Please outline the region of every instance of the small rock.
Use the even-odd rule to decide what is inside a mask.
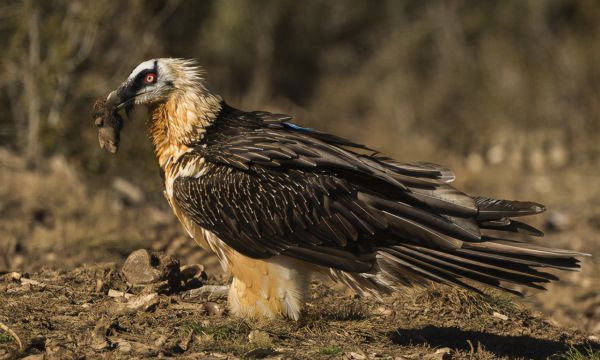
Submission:
[[[17,272],[12,272],[7,274],[8,279],[9,279],[13,281],[20,281],[21,277],[22,277],[21,273]]]
[[[117,302],[109,308],[109,312],[115,314],[123,314],[135,312],[140,311],[149,311],[155,308],[159,303],[159,297],[157,293],[152,293],[150,294],[144,294],[132,297],[127,302],[121,303]]]
[[[41,351],[45,351],[46,347],[46,339],[44,336],[38,335],[32,338],[28,347],[30,349],[34,348],[39,350]]]
[[[212,302],[208,302],[203,305],[203,310],[207,315],[211,316],[215,316],[219,317],[223,315],[224,311],[223,307],[218,304],[219,303]]]
[[[393,314],[394,312],[394,311],[385,307],[381,306],[382,307],[378,307],[375,311],[375,313],[381,315],[385,316],[389,316]]]
[[[366,359],[366,356],[362,354],[355,352],[350,352],[346,354],[349,359],[361,360]]]
[[[128,282],[133,285],[144,284],[149,284],[160,280],[161,274],[158,268],[158,260],[152,258],[149,252],[143,249],[139,249],[131,253],[126,260],[122,268],[122,272]]]
[[[121,271],[129,284],[134,286],[139,285],[146,285],[166,281],[170,286],[172,291],[179,287],[180,281],[179,262],[172,257],[159,252],[151,253],[144,249],[140,249],[133,252],[129,255],[124,264]]]
[[[116,298],[125,297],[123,298],[129,299],[134,296],[133,294],[125,293],[117,290],[111,289],[110,289],[107,294],[109,297]]]
[[[510,318],[509,317],[505,315],[498,312],[493,312],[493,314],[492,315],[497,318],[502,320],[506,321]]]

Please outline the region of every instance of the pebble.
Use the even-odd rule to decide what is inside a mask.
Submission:
[[[159,303],[159,297],[157,293],[152,293],[148,294],[144,294],[132,297],[126,302],[122,303],[116,302],[109,308],[109,312],[115,314],[123,314],[140,311],[149,311],[155,308]]]
[[[203,309],[206,314],[210,316],[215,316],[219,317],[223,315],[224,311],[223,307],[218,304],[219,303],[212,302],[208,302],[203,305]]]
[[[361,360],[366,359],[366,356],[362,354],[355,352],[350,352],[346,354],[349,360],[350,359],[357,360]]]
[[[133,294],[125,293],[117,290],[111,289],[108,292],[108,296],[114,298],[118,298],[123,297],[127,299],[129,299],[134,296]]]
[[[37,349],[41,351],[45,351],[46,345],[46,339],[44,336],[38,335],[33,337],[30,341],[30,345],[27,347]]]
[[[150,254],[147,250],[141,249],[131,253],[126,260],[122,268],[122,272],[128,283],[133,285],[153,283],[159,281],[161,277],[161,273],[159,269],[153,265],[153,260]]]
[[[20,281],[21,277],[22,277],[21,273],[17,272],[12,272],[8,274],[7,273],[8,278],[13,281]]]
[[[382,307],[378,307],[375,311],[375,313],[381,315],[385,316],[389,316],[393,315],[394,311],[385,307],[381,306]]]
[[[493,312],[493,314],[492,315],[497,318],[502,320],[506,321],[510,318],[509,317],[505,315],[498,312]]]

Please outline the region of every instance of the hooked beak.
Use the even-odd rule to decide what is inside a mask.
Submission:
[[[117,94],[117,90],[113,90],[108,96],[106,100],[106,107],[112,110],[116,111],[120,109],[123,105],[123,103],[120,98]]]
[[[116,90],[112,91],[108,96],[106,100],[106,107],[112,111],[117,112],[124,108],[127,117],[130,118],[132,113],[134,109],[134,104],[135,96],[129,96],[123,85]]]

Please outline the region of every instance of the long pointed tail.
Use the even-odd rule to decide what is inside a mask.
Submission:
[[[494,287],[519,295],[519,291],[511,288],[510,284],[522,285],[538,289],[545,289],[544,284],[558,279],[555,275],[541,270],[545,268],[572,271],[580,271],[580,262],[578,258],[590,255],[578,252],[551,248],[492,236],[485,233],[494,230],[503,233],[521,232],[536,236],[542,236],[543,232],[511,218],[516,217],[537,214],[545,210],[544,206],[537,203],[499,200],[477,197],[474,201],[478,209],[475,220],[482,230],[481,241],[465,241],[457,248],[434,248],[413,244],[398,244],[380,249],[377,254],[377,262],[381,273],[387,281],[411,283],[423,278],[438,282],[456,285],[479,292],[468,280]]]

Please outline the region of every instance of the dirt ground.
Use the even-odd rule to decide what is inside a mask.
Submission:
[[[180,356],[184,358],[271,358],[426,359],[473,359],[566,357],[567,351],[600,349],[597,339],[576,330],[558,327],[500,294],[492,293],[486,297],[440,286],[429,289],[418,289],[384,299],[383,304],[371,299],[356,299],[322,285],[313,284],[312,298],[302,319],[297,322],[284,320],[262,321],[239,319],[207,309],[206,303],[218,309],[225,306],[223,299],[189,298],[190,290],[163,293],[144,291],[127,299],[115,291],[128,289],[115,263],[82,267],[66,272],[45,271],[28,275],[10,273],[0,277],[0,292],[4,293],[0,313],[0,322],[7,325],[19,340],[5,334],[0,339],[0,359],[43,354],[45,359],[92,358],[139,358]]]
[[[101,186],[88,184],[62,157],[51,158],[42,168],[31,171],[21,157],[0,148],[0,353],[0,360],[35,356],[29,359],[184,357],[189,358],[262,358],[432,359],[559,358],[571,359],[600,358],[600,282],[598,278],[600,239],[600,183],[597,169],[581,168],[505,176],[510,169],[489,166],[484,174],[470,171],[459,162],[447,164],[458,173],[458,187],[478,194],[543,201],[552,210],[530,222],[546,231],[547,237],[536,240],[546,244],[592,253],[594,257],[585,260],[583,272],[561,275],[561,282],[551,286],[547,292],[528,293],[523,300],[492,292],[487,298],[444,287],[410,290],[378,302],[373,299],[358,299],[329,284],[314,283],[311,300],[303,318],[297,322],[280,320],[260,322],[227,316],[224,298],[194,297],[190,295],[207,285],[226,283],[214,258],[201,250],[185,235],[162,201],[156,201],[130,182],[120,179]],[[198,283],[165,289],[158,287],[140,289],[128,287],[121,272],[124,259],[134,250],[141,248],[164,252],[179,260],[181,265],[202,264],[207,275]]]

